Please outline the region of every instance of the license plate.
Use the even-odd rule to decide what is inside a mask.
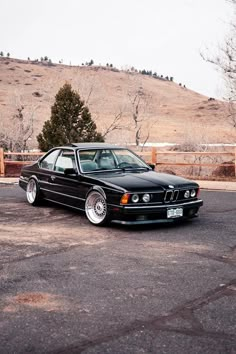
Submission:
[[[182,217],[183,215],[183,208],[177,208],[173,209],[168,209],[167,212],[167,218],[175,218]]]

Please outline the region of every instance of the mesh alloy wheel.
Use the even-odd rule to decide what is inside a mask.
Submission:
[[[105,199],[102,195],[102,194],[96,191],[91,191],[93,192],[90,192],[86,200],[85,207],[85,212],[88,219],[92,224],[97,225],[104,225],[107,221],[108,217],[107,204]]]
[[[37,182],[35,179],[31,178],[28,183],[27,185],[26,194],[27,200],[29,203],[30,204],[34,206],[39,204],[41,200],[40,193]]]

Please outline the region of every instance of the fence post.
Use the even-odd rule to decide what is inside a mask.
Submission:
[[[157,161],[156,162],[157,158],[156,159],[157,156],[157,148],[156,147],[152,147],[152,163],[156,165]]]
[[[0,148],[0,177],[4,177],[5,176],[5,172],[4,157],[4,152],[3,148]]]
[[[236,145],[235,148],[235,162],[234,160],[235,166],[235,178],[236,176]]]

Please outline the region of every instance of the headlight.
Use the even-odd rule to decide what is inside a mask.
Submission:
[[[196,191],[195,190],[191,190],[191,196],[192,198],[196,196]]]
[[[148,193],[144,194],[142,198],[143,202],[148,203],[150,200],[150,194],[146,194]]]
[[[188,190],[186,190],[184,194],[184,198],[189,198],[190,196],[190,191]]]
[[[139,196],[136,194],[132,195],[132,198],[131,199],[133,203],[137,203],[139,200]]]

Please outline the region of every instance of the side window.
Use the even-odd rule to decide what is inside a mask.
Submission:
[[[97,152],[96,150],[81,150],[83,151],[79,151],[79,155],[80,161],[93,161]]]
[[[52,170],[54,165],[54,163],[59,153],[59,149],[55,150],[48,154],[44,159],[40,161],[40,167],[45,169]]]
[[[60,155],[57,159],[54,168],[54,170],[58,172],[62,172],[63,173],[65,169],[70,168],[74,168],[76,171],[76,165],[74,151],[70,150],[63,150]]]
[[[78,152],[82,172],[90,172],[95,170],[98,168],[98,164],[96,163],[96,159],[98,151],[96,150],[82,150]]]

